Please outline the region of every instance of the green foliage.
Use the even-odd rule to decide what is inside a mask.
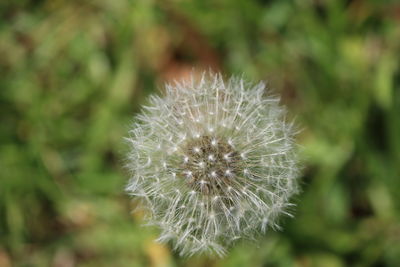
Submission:
[[[69,264],[83,266],[205,266],[293,266],[399,266],[400,190],[400,34],[399,4],[394,1],[289,1],[247,1],[243,0],[163,1],[148,0],[124,1],[2,1],[0,9],[0,266],[65,266]],[[282,232],[268,234],[258,245],[241,243],[223,261],[205,258],[179,259],[169,248],[151,243],[157,231],[141,228],[141,214],[130,215],[133,205],[123,191],[127,176],[123,171],[125,146],[121,138],[127,134],[128,125],[148,94],[155,91],[162,82],[176,78],[190,71],[193,67],[218,69],[227,74],[241,74],[248,79],[265,80],[280,94],[303,130],[299,136],[304,161],[303,192],[296,200],[297,206],[294,219],[285,220]]]

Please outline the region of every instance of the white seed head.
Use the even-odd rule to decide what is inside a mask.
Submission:
[[[161,229],[160,242],[170,242],[181,255],[188,256],[198,253],[208,252],[222,256],[234,241],[242,238],[251,239],[266,231],[268,227],[277,228],[277,219],[280,214],[288,214],[290,197],[297,192],[298,168],[293,124],[285,121],[285,108],[279,105],[279,99],[265,96],[265,85],[262,83],[254,85],[245,83],[242,79],[232,77],[225,83],[220,75],[210,73],[197,80],[193,77],[189,80],[166,86],[166,93],[164,97],[152,96],[149,104],[138,117],[139,122],[134,125],[127,140],[131,147],[128,159],[128,167],[131,172],[131,178],[126,188],[130,195],[140,198],[149,215],[147,219],[150,224],[156,225]]]

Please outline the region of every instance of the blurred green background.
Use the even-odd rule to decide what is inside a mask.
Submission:
[[[257,0],[121,0],[77,1],[57,0],[15,1],[1,0],[0,8],[0,266],[54,266],[59,267],[82,266],[393,266],[400,266],[400,5],[397,1],[363,0],[283,0],[277,1]],[[181,260],[168,246],[152,243],[158,230],[139,226],[143,223],[141,214],[131,214],[134,204],[123,192],[128,177],[123,168],[125,150],[123,141],[134,115],[146,101],[146,96],[160,90],[164,82],[187,76],[192,70],[213,69],[228,75],[237,74],[251,80],[266,80],[271,88],[282,95],[282,101],[303,130],[298,137],[303,161],[302,194],[293,199],[297,206],[294,219],[282,218],[282,232],[269,232],[258,244],[240,243],[223,259],[212,259],[202,256]]]

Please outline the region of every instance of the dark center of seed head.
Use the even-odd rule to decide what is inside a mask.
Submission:
[[[219,195],[224,194],[233,182],[236,177],[242,170],[240,167],[240,156],[230,144],[223,139],[210,136],[199,136],[201,137],[189,140],[183,147],[184,157],[180,176],[185,179],[189,187],[196,191],[206,195]]]

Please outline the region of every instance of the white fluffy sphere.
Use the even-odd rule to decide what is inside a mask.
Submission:
[[[152,96],[148,105],[137,118],[138,122],[133,125],[129,138],[130,150],[128,161],[131,178],[126,188],[128,194],[142,199],[142,206],[148,210],[148,223],[156,225],[162,230],[158,241],[171,242],[181,255],[192,255],[196,253],[209,252],[222,256],[233,241],[242,238],[253,239],[269,227],[277,227],[277,217],[283,213],[288,214],[287,209],[290,205],[289,198],[297,192],[298,168],[293,126],[285,120],[285,108],[279,105],[279,98],[265,96],[265,84],[249,84],[238,78],[232,77],[225,83],[220,74],[205,74],[199,79],[191,79],[167,86],[164,97]]]

